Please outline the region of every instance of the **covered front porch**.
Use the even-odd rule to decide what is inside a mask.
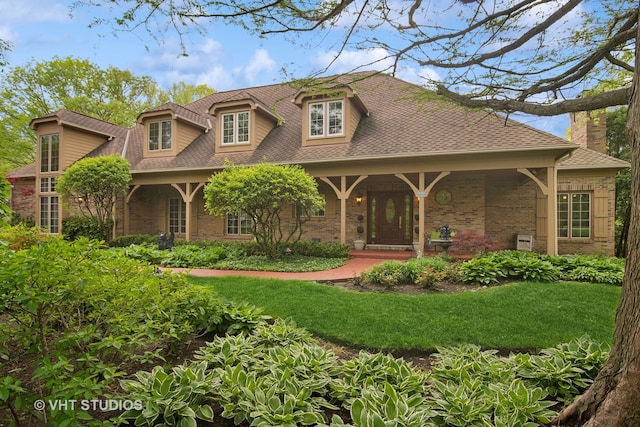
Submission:
[[[445,171],[357,175],[315,176],[325,200],[325,209],[312,216],[304,225],[305,232],[302,239],[349,244],[361,239],[369,246],[369,250],[384,250],[391,246],[428,252],[433,249],[427,245],[430,235],[446,223],[455,233],[468,232],[493,236],[504,249],[515,249],[515,235],[526,234],[535,236],[536,251],[557,254],[556,221],[556,168],[548,167],[466,171]],[[125,199],[122,234],[154,234],[173,231],[177,236],[186,240],[206,239],[235,240],[250,239],[251,235],[243,234],[240,224],[234,228],[228,218],[212,217],[204,208],[203,187],[207,180],[184,182],[165,182],[147,177],[147,182],[136,181]]]

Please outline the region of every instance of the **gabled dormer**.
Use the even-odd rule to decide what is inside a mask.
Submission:
[[[137,123],[144,126],[144,157],[157,157],[174,156],[178,154],[203,133],[208,131],[212,127],[207,119],[196,113],[175,103],[168,103],[142,113],[137,117]]]
[[[208,113],[216,118],[216,152],[233,152],[254,150],[274,128],[283,123],[283,119],[274,113],[263,103],[255,97],[245,92],[243,92],[211,106]]]
[[[350,142],[361,119],[370,113],[356,92],[348,85],[342,85],[327,89],[298,92],[292,101],[302,109],[302,145],[307,146],[344,143]]]

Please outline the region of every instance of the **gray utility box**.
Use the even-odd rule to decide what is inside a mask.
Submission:
[[[524,251],[533,251],[534,239],[532,235],[522,234],[518,234],[516,238],[517,238],[517,244],[516,246],[517,250]]]

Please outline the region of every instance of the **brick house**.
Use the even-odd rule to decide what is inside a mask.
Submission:
[[[483,111],[466,109],[417,86],[387,75],[355,75],[306,88],[280,84],[215,93],[185,106],[169,103],[141,113],[134,128],[125,128],[63,109],[34,119],[29,126],[37,132],[37,161],[9,173],[13,183],[12,208],[22,215],[33,215],[37,223],[55,234],[62,231],[62,219],[68,214],[55,192],[55,179],[72,163],[84,157],[118,153],[129,160],[133,177],[128,194],[116,206],[114,235],[172,233],[184,239],[246,239],[249,220],[241,212],[223,217],[210,216],[204,209],[203,188],[211,175],[222,169],[226,158],[238,166],[264,162],[300,165],[316,179],[327,205],[305,224],[304,239],[348,243],[361,238],[369,245],[418,246],[424,249],[431,233],[445,223],[456,231],[470,231],[495,237],[502,248],[517,248],[517,235],[532,236],[532,250],[550,253],[600,253],[612,256],[614,248],[615,175],[629,164],[604,155],[606,123],[586,120],[587,115],[572,115],[574,143],[506,118]]]

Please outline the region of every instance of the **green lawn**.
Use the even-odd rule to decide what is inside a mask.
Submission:
[[[596,284],[570,283],[516,283],[478,291],[452,294],[408,295],[385,293],[361,293],[309,282],[237,277],[213,278],[189,277],[191,282],[214,287],[223,298],[238,302],[246,302],[262,307],[272,316],[293,319],[297,325],[307,329],[317,336],[334,341],[376,350],[431,350],[437,347],[465,343],[476,344],[486,348],[513,349],[537,349],[550,347],[587,334],[595,341],[611,343],[616,310],[621,288]]]

